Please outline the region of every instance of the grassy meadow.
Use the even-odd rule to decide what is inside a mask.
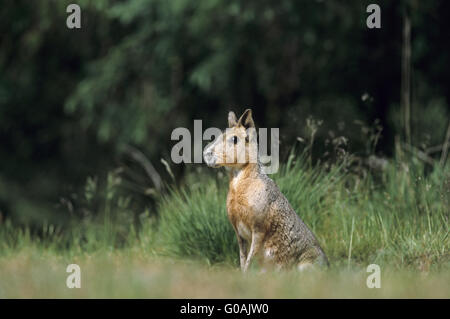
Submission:
[[[157,213],[144,211],[133,221],[132,198],[120,195],[121,179],[116,172],[109,173],[103,190],[94,178],[87,181],[83,199],[87,217],[70,225],[60,226],[45,224],[39,232],[26,227],[17,227],[7,220],[0,225],[0,298],[291,298],[450,298],[449,216],[450,182],[449,165],[428,167],[414,157],[407,160],[398,155],[396,160],[386,162],[382,169],[362,169],[349,158],[342,160],[339,165],[310,164],[306,155],[292,155],[273,177],[296,211],[314,232],[329,258],[331,266],[327,272],[303,272],[260,273],[255,263],[248,274],[242,274],[238,268],[238,247],[233,230],[227,219],[225,203],[227,188],[227,178],[222,170],[216,175],[203,172],[190,174],[182,186],[169,186],[167,192],[158,198]],[[66,284],[66,267],[74,262],[81,267],[82,289],[67,289]],[[366,285],[367,274],[366,269],[370,263],[381,266],[381,289],[369,289]],[[94,207],[101,212],[93,217],[88,214],[92,201],[103,203]]]

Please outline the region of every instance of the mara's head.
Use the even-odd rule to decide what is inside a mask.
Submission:
[[[257,163],[257,139],[256,132],[251,110],[247,109],[238,120],[234,112],[230,111],[228,115],[228,128],[210,144],[205,149],[203,154],[206,164],[211,167],[218,167],[225,166],[237,168],[244,166],[249,163]]]

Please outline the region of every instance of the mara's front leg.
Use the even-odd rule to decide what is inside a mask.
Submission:
[[[264,233],[260,232],[254,232],[256,231],[252,232],[252,239],[249,253],[248,253],[246,261],[244,266],[243,271],[246,272],[254,256],[259,253],[259,252],[262,247],[262,245],[264,237]]]
[[[239,235],[237,231],[236,230],[236,234],[239,247],[240,261],[240,266],[243,271],[245,264],[247,258],[248,250],[248,244],[246,240]]]

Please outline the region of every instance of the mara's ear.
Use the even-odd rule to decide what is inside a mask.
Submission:
[[[231,110],[228,114],[228,125],[230,128],[236,126],[237,124],[237,119],[235,113],[232,111]]]
[[[252,110],[247,108],[239,119],[238,124],[238,126],[242,126],[246,129],[250,128],[255,127],[254,122],[252,116]]]

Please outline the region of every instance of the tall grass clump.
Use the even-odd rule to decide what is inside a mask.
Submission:
[[[225,262],[236,263],[238,256],[237,242],[234,232],[227,218],[226,205],[226,188],[220,185],[212,178],[207,178],[195,188],[172,189],[169,195],[164,198],[159,209],[159,221],[156,241],[161,247],[161,253],[173,256],[200,258],[210,263]],[[219,183],[227,183],[223,180]]]

